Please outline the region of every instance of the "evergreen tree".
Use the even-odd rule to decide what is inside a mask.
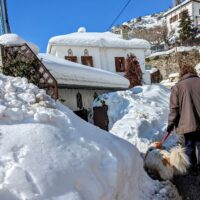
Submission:
[[[193,21],[191,19],[187,10],[186,10],[182,12],[182,16],[180,21],[179,30],[179,39],[182,45],[184,44],[188,44],[192,42],[192,40],[193,42],[197,33],[197,29],[193,26]]]
[[[139,62],[138,61],[135,55],[131,54],[129,55],[127,55],[125,69],[125,77],[130,81],[130,85],[129,87],[131,88],[138,85],[142,85],[142,73]]]

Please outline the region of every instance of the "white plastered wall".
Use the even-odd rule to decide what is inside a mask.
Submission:
[[[88,47],[62,46],[52,46],[50,50],[50,54],[54,55],[60,58],[63,58],[68,55],[68,50],[71,49],[73,53],[74,56],[77,56],[78,62],[79,63],[81,63],[81,58],[84,54],[84,50],[86,49],[89,51],[89,55],[93,57],[93,63],[95,68],[98,68],[116,73],[115,61],[115,57],[122,57],[126,58],[127,54],[134,53],[137,58],[140,64],[142,71],[144,74],[143,79],[146,84],[150,84],[150,78],[148,74],[146,74],[145,67],[145,49],[138,49],[112,48],[106,47],[108,48],[102,47]],[[123,76],[124,74],[125,73],[117,73]]]
[[[52,46],[50,54],[51,54],[60,58],[65,58],[65,56],[68,56],[68,50],[71,49],[73,53],[73,56],[77,56],[77,60],[81,65],[81,56],[84,56],[84,50],[87,49],[90,57],[91,55],[93,58],[93,64],[96,68],[100,68],[101,65],[100,54],[99,48],[91,47],[82,47],[66,46]]]
[[[63,104],[70,108],[71,110],[75,111],[80,110],[77,106],[77,100],[76,96],[78,92],[82,95],[82,97],[83,107],[88,110],[92,108],[92,104],[94,100],[94,96],[95,92],[99,95],[103,94],[104,93],[109,92],[105,90],[96,90],[78,89],[69,89],[65,88],[67,89],[59,89],[59,100],[64,100]]]
[[[193,11],[194,19],[193,19],[196,26],[200,26],[200,3],[194,2],[193,3]]]

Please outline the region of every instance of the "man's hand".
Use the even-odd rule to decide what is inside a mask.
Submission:
[[[159,141],[157,141],[153,143],[150,145],[156,148],[161,149],[162,145],[163,144]]]

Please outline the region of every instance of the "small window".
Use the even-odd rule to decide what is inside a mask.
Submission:
[[[80,110],[81,109],[83,108],[83,104],[82,97],[81,93],[78,92],[76,96],[77,100],[77,106]]]
[[[70,61],[73,62],[77,63],[77,56],[65,56],[65,59]]]
[[[89,56],[89,52],[86,48],[84,51],[84,56]]]
[[[91,56],[81,56],[81,60],[83,65],[87,65],[88,66],[93,67],[93,57]]]
[[[116,72],[124,72],[125,70],[125,58],[123,57],[115,57],[115,62]]]
[[[73,52],[72,49],[69,49],[68,52],[68,56],[73,56]]]
[[[181,19],[183,14],[183,12],[188,12],[188,9],[186,9],[179,14],[179,19]]]
[[[174,15],[176,16],[170,18],[170,23],[172,23],[178,20],[178,15]]]

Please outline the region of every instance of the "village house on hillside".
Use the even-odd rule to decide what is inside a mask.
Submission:
[[[143,73],[143,80],[146,84],[150,84],[150,77],[149,73],[145,69],[145,52],[150,48],[150,44],[146,40],[138,39],[126,40],[121,38],[121,36],[110,32],[100,33],[86,32],[86,28],[79,28],[78,32],[65,35],[57,36],[50,39],[48,44],[47,53],[63,59],[78,63],[92,67],[101,69],[122,75],[122,77],[125,73],[125,61],[127,54],[133,53],[137,58],[140,64],[141,69]]]
[[[187,10],[193,21],[195,27],[200,28],[200,0],[185,0],[185,1],[178,5],[167,11],[164,15],[166,18],[167,25],[168,31],[169,36],[171,33],[172,32],[177,33],[178,31],[179,23],[182,16],[183,11]]]

